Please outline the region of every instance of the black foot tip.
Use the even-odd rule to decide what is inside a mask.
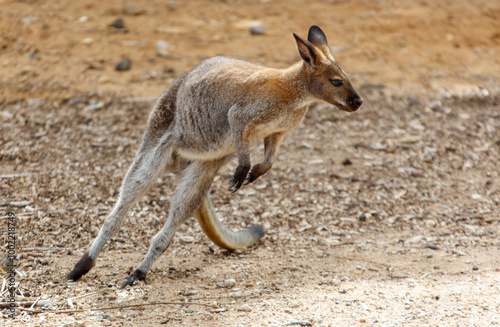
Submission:
[[[77,281],[84,275],[90,271],[95,265],[95,260],[91,258],[87,252],[85,252],[85,253],[82,257],[77,263],[74,268],[66,278],[66,281]]]
[[[143,272],[139,270],[135,270],[129,277],[125,278],[121,285],[120,284],[120,289],[124,289],[127,286],[133,286],[134,282],[137,280],[144,283],[145,284],[147,284],[146,279],[146,273]]]

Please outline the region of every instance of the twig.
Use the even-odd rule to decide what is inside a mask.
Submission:
[[[42,296],[39,296],[30,307],[30,309],[33,309],[39,301],[40,300]]]
[[[25,252],[36,251],[52,252],[60,250],[66,251],[69,250],[74,250],[74,248],[51,248],[41,247],[38,247],[34,248],[24,248],[21,250]]]
[[[84,312],[88,310],[93,311],[102,311],[127,308],[140,307],[159,305],[199,305],[208,307],[212,307],[212,305],[210,304],[201,303],[185,302],[154,302],[150,303],[140,304],[135,304],[120,306],[104,307],[100,308],[86,309],[80,309],[68,310],[56,311],[52,313],[58,314],[69,313]],[[46,312],[44,311],[39,311],[42,312]],[[38,313],[40,312],[35,312]]]
[[[30,307],[34,305],[37,306],[42,306],[53,303],[47,300],[41,300],[40,302],[38,298],[36,301],[32,301],[14,302],[14,303],[16,307]],[[11,304],[11,302],[0,302],[0,308],[10,308]]]
[[[21,173],[19,174],[14,174],[0,175],[0,179],[5,179],[21,177],[30,176],[33,174],[31,173]]]
[[[328,244],[328,246],[334,247],[348,245],[353,245],[357,243],[353,242],[344,242],[342,243],[332,244]]]

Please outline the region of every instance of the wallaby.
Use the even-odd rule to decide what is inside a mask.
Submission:
[[[154,178],[165,169],[179,176],[179,184],[172,200],[166,223],[159,233],[154,236],[146,257],[131,275],[124,280],[121,286],[132,285],[136,279],[146,283],[146,276],[152,265],[168,247],[180,223],[195,215],[205,233],[215,244],[226,249],[237,249],[252,245],[263,236],[262,226],[254,226],[246,230],[236,232],[226,229],[217,218],[208,193],[216,172],[236,152],[239,164],[231,180],[230,188],[234,193],[242,186],[252,182],[271,169],[279,145],[284,135],[295,129],[305,116],[309,104],[317,98],[348,112],[356,111],[363,103],[342,69],[332,55],[325,35],[319,27],[313,25],[309,30],[307,41],[293,33],[302,60],[287,69],[274,69],[227,57],[215,57],[202,62],[187,73],[179,77],[158,99],[150,115],[143,139],[135,158],[124,179],[119,200],[101,228],[97,237],[66,279],[76,281],[85,274],[95,265],[97,257],[105,244],[119,229],[127,212],[144,193]],[[252,168],[249,149],[264,139],[264,160]]]

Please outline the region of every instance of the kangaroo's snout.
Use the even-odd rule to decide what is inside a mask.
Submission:
[[[363,103],[363,101],[361,97],[358,96],[349,101],[349,104],[351,111],[355,111],[359,109]]]

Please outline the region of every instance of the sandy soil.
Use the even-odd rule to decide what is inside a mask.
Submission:
[[[148,1],[123,2],[13,1],[0,0],[0,232],[6,245],[7,210],[17,214],[18,301],[42,301],[32,312],[19,308],[17,319],[0,318],[4,324],[14,326],[395,326],[492,326],[500,324],[500,231],[500,180],[498,166],[500,158],[500,4],[496,1],[417,1],[314,1],[307,5],[299,1]],[[174,78],[205,58],[221,54],[283,68],[299,60],[291,32],[304,36],[312,23],[324,28],[336,56],[365,100],[362,110],[349,115],[324,104],[312,105],[302,125],[285,139],[272,170],[255,183],[232,195],[226,188],[237,163],[234,159],[221,171],[212,188],[214,203],[225,224],[235,230],[259,223],[267,230],[264,239],[250,249],[228,253],[217,248],[204,236],[194,218],[182,225],[171,246],[148,275],[148,283],[117,291],[116,286],[143,258],[153,235],[162,227],[175,186],[173,176],[162,176],[132,211],[122,230],[105,248],[96,267],[78,283],[64,283],[64,278],[94,237],[115,202],[123,175],[134,157],[153,100]],[[250,35],[249,26],[258,20],[268,27],[264,35]],[[118,72],[114,66],[124,57],[131,58],[131,70]],[[161,57],[154,48],[158,40],[170,43]],[[123,30],[108,26],[120,16],[126,24]],[[263,155],[261,146],[251,154],[255,161]]]

